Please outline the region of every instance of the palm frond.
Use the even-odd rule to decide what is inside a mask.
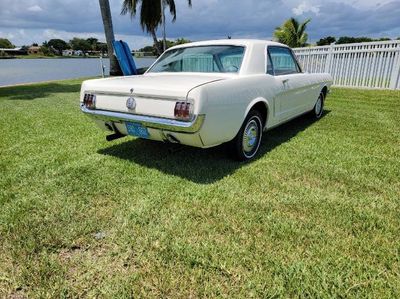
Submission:
[[[135,17],[135,16],[137,12],[137,6],[140,1],[141,3],[141,0],[124,0],[122,6],[120,14],[122,15],[126,15],[129,11],[131,18]]]
[[[300,28],[298,20],[292,17],[292,18],[289,19],[289,21],[292,25],[295,31],[298,31],[299,26]]]
[[[149,33],[154,33],[162,22],[161,9],[161,0],[123,0],[121,11],[121,15],[125,15],[129,13],[132,19],[137,15],[137,8],[140,4],[140,24],[143,30]],[[168,6],[170,13],[173,17],[172,21],[175,21],[177,15],[175,1],[173,0],[163,0],[165,5]],[[192,1],[188,0],[189,7],[193,6],[192,5]]]
[[[170,13],[173,17],[172,21],[175,22],[176,20],[176,15],[177,17],[176,10],[175,1],[173,0],[164,0],[165,4],[169,6],[169,9]]]
[[[311,18],[308,18],[308,19],[304,21],[301,25],[299,29],[299,33],[304,33],[308,24],[309,23],[311,22]]]
[[[312,19],[308,19],[301,23],[295,18],[290,18],[283,23],[280,27],[276,27],[274,34],[278,41],[287,45],[291,47],[300,47],[305,45],[307,41],[308,37],[307,33],[305,32],[307,25]]]
[[[147,32],[151,32],[151,30],[155,30],[159,25],[161,22],[161,5],[160,1],[156,0],[142,0],[142,2],[140,14],[141,25],[145,28]]]

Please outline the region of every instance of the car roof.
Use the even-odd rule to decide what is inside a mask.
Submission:
[[[246,46],[262,45],[267,46],[281,46],[288,47],[285,45],[277,42],[271,41],[262,40],[254,39],[221,39],[219,40],[210,40],[194,42],[175,46],[170,48],[169,50],[172,49],[200,46],[221,45]]]

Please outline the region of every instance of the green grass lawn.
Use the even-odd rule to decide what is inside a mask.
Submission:
[[[109,143],[105,141],[105,133],[79,111],[78,102],[80,81],[76,80],[0,89],[0,297],[23,298],[69,297],[110,298],[166,298],[213,297],[236,298],[341,297],[400,298],[400,92],[334,89],[327,102],[325,115],[318,123],[302,117],[267,133],[264,137],[260,156],[250,163],[238,163],[227,159],[224,147],[204,150],[186,147],[182,148],[155,142],[125,138]]]

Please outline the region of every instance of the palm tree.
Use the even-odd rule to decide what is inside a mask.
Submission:
[[[168,6],[170,12],[173,17],[173,23],[176,19],[176,8],[174,0],[124,0],[122,5],[121,14],[124,15],[129,12],[130,15],[133,19],[137,13],[137,6],[141,3],[140,14],[140,22],[142,29],[151,35],[158,54],[161,54],[162,52],[160,45],[157,38],[156,31],[158,27],[162,22],[163,18],[164,8]],[[189,8],[192,4],[192,0],[188,0]]]
[[[274,35],[278,41],[289,46],[293,48],[298,47],[304,47],[306,44],[309,35],[305,32],[307,25],[312,19],[308,19],[301,23],[293,17],[284,22],[281,26],[276,28]]]
[[[105,34],[106,38],[108,55],[110,60],[110,75],[114,76],[117,75],[121,75],[122,73],[117,60],[114,54],[112,43],[115,39],[114,34],[110,8],[109,1],[107,0],[99,0],[99,3],[102,16]]]

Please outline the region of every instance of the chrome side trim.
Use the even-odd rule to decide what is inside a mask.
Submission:
[[[92,110],[88,109],[81,103],[81,111],[95,119],[106,121],[110,121],[119,122],[125,121],[141,123],[142,125],[146,127],[158,129],[175,132],[190,133],[195,133],[199,131],[204,122],[205,115],[199,115],[195,116],[194,120],[188,122],[171,119],[139,115],[124,113],[101,110]]]

